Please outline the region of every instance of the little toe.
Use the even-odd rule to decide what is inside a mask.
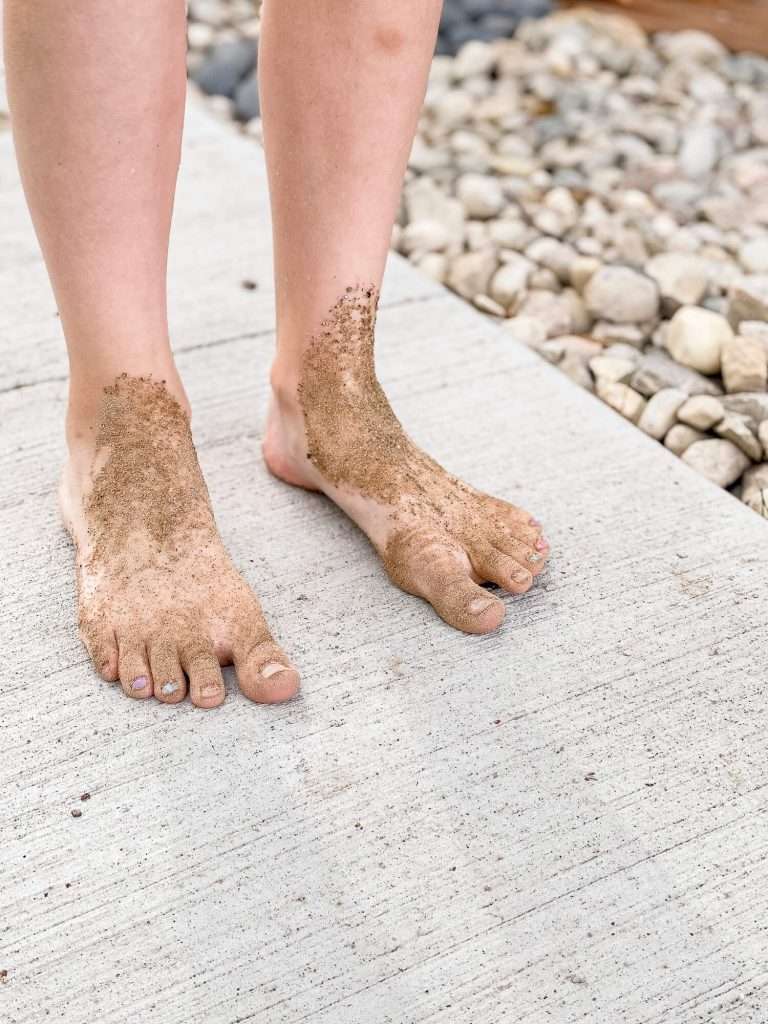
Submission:
[[[220,666],[211,644],[198,637],[187,640],[180,648],[180,662],[189,680],[189,689],[191,700],[194,705],[203,709],[211,709],[221,704],[225,697],[225,689]]]
[[[150,661],[154,686],[154,695],[161,702],[172,704],[178,703],[183,700],[186,694],[186,681],[175,644],[168,641],[157,641],[151,645],[150,656]]]
[[[144,645],[132,640],[121,640],[119,644],[119,662],[118,667],[120,683],[126,695],[134,699],[147,699],[153,695],[153,681],[145,651]]]
[[[503,524],[504,528],[525,543],[533,544],[540,535],[542,528],[541,523],[527,512],[520,508],[493,496],[485,495],[486,503],[496,518]]]
[[[299,690],[300,676],[265,627],[235,647],[233,659],[240,688],[244,695],[256,703],[280,703],[291,699]]]
[[[472,566],[479,578],[498,585],[511,593],[522,594],[529,590],[533,583],[533,575],[531,570],[522,565],[514,557],[489,545],[471,556]]]
[[[118,645],[113,630],[102,627],[82,624],[81,629],[81,637],[95,668],[105,681],[114,683],[118,680]]]

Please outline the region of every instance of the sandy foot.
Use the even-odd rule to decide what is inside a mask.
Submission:
[[[256,702],[274,702],[289,699],[298,689],[298,675],[269,632],[258,601],[234,567],[219,537],[185,413],[163,384],[148,379],[123,376],[105,390],[97,423],[81,425],[64,471],[60,493],[63,518],[76,547],[79,622],[82,638],[98,672],[108,681],[119,680],[126,695],[137,700],[154,697],[165,703],[179,703],[188,693],[196,706],[209,709],[222,703],[225,694],[220,665],[234,663],[242,693]]]
[[[498,627],[506,614],[504,602],[478,584],[489,581],[516,595],[526,592],[545,567],[549,549],[538,522],[522,509],[478,491],[448,473],[407,438],[375,376],[373,348],[377,294],[374,288],[350,288],[333,308],[306,349],[300,370],[294,377],[277,365],[273,373],[274,395],[264,445],[264,456],[271,471],[286,482],[324,492],[358,524],[375,546],[391,579],[402,589],[427,600],[446,622],[469,633],[487,633]]]

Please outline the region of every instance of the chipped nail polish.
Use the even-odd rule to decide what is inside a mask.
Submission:
[[[543,550],[549,547],[548,542],[543,536],[538,538],[535,544],[536,550]]]
[[[277,663],[269,663],[261,669],[261,675],[265,678],[269,678],[278,673],[289,670],[287,666]]]
[[[542,556],[533,552],[532,554],[528,556],[528,561],[532,563],[537,563],[542,560]]]
[[[148,683],[148,680],[146,676],[140,676],[133,680],[131,684],[131,689],[134,691],[139,691],[145,689]]]
[[[179,687],[178,683],[174,681],[168,681],[162,685],[161,690],[162,695],[171,695],[178,691]]]

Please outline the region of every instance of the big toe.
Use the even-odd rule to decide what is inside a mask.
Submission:
[[[270,633],[259,610],[255,607],[252,612],[244,617],[239,638],[232,651],[233,660],[240,688],[245,696],[257,703],[280,703],[291,699],[299,691],[300,679],[299,674]]]
[[[259,643],[235,657],[235,668],[241,690],[248,698],[258,703],[280,703],[291,699],[299,691],[300,679],[298,672],[289,662],[283,651],[273,642]]]
[[[465,552],[449,545],[441,538],[431,538],[413,533],[388,546],[386,563],[391,579],[403,589],[428,601],[440,617],[450,625],[467,633],[482,634],[491,632],[499,627],[505,616],[505,605],[501,600],[477,584],[471,577],[472,568]]]
[[[88,621],[81,616],[80,630],[81,638],[87,650],[95,668],[106,682],[115,682],[119,679],[118,662],[118,647],[114,631],[104,623]]]

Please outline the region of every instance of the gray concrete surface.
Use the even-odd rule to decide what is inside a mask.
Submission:
[[[195,407],[195,431],[223,536],[304,675],[303,695],[280,709],[253,707],[235,692],[216,713],[132,703],[92,674],[74,628],[72,554],[57,521],[54,491],[61,456],[66,364],[55,308],[21,197],[7,133],[0,137],[0,539],[3,567],[0,706],[2,822],[0,908],[0,1020],[9,1024],[245,1024],[500,1024],[765,1022],[768,1018],[766,679],[768,667],[768,526],[460,302],[393,258],[380,320],[380,372],[409,430],[458,473],[543,517],[555,549],[551,568],[532,594],[508,602],[507,624],[493,637],[471,638],[452,632],[424,605],[389,586],[364,538],[322,498],[285,487],[266,475],[258,448],[273,337],[265,177],[258,149],[193,109],[189,121],[170,269],[173,329],[181,370]]]

